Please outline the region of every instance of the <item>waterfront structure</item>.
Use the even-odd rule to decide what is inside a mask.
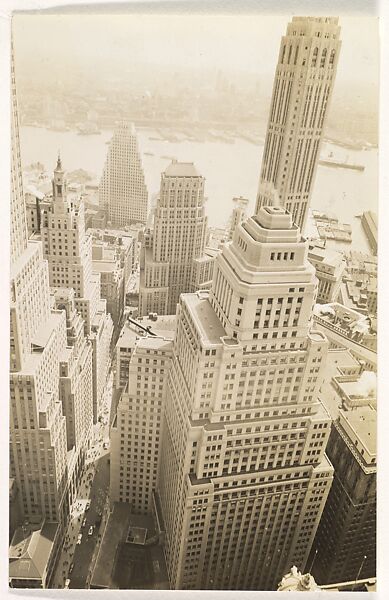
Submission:
[[[279,203],[291,213],[294,221],[303,231],[306,222],[328,109],[334,84],[341,43],[339,39],[340,31],[337,17],[293,17],[281,42],[274,83],[257,198],[256,211],[262,206],[274,203],[274,193],[278,193]]]
[[[181,293],[209,287],[211,282],[213,262],[213,258],[204,256],[207,231],[207,219],[204,209],[204,179],[198,172],[193,163],[182,163],[174,160],[161,175],[160,193],[154,213],[154,222],[153,229],[146,229],[143,236],[140,263],[139,315],[146,315],[154,312],[160,314],[175,314],[178,301]],[[201,261],[198,266],[195,261]]]
[[[314,269],[307,259],[308,247],[285,208],[265,206],[255,216],[237,226],[232,242],[226,244],[216,258],[212,290],[181,295],[177,314],[177,326],[167,384],[158,491],[166,532],[165,552],[171,587],[177,589],[274,590],[284,574],[294,563],[304,569],[331,483],[333,469],[324,452],[330,430],[330,417],[319,400],[319,390],[322,380],[328,345],[325,336],[313,328],[312,312],[318,290]]]
[[[321,242],[312,241],[309,245],[308,259],[315,268],[319,284],[317,300],[320,303],[329,303],[338,301],[339,291],[345,269],[345,264],[342,253],[327,247]]]
[[[53,548],[50,557],[50,565],[55,562],[65,521],[69,512],[68,487],[69,467],[67,460],[66,422],[59,394],[59,364],[66,347],[66,317],[63,311],[51,309],[48,267],[43,257],[42,244],[39,240],[28,240],[27,226],[21,169],[15,76],[12,60],[11,93],[11,205],[10,330],[10,476],[17,491],[16,500],[19,505],[20,515],[25,523],[51,522]],[[23,553],[19,556],[14,555],[11,544],[10,556],[11,560],[10,575],[15,571],[15,577],[25,563]],[[29,527],[25,526],[13,532],[22,548],[29,544]],[[42,536],[36,534],[34,540],[42,540]],[[45,562],[43,555],[40,561]]]
[[[107,213],[107,222],[116,227],[124,227],[133,223],[146,223],[148,208],[148,195],[136,133],[133,124],[121,123],[115,130],[109,146],[108,152],[99,187],[99,207]]]
[[[376,573],[376,408],[371,405],[361,405],[348,410],[340,409],[337,418],[334,422],[326,451],[335,469],[334,479],[312,548],[312,573],[319,584],[331,584],[375,577]]]
[[[365,232],[371,248],[374,255],[378,254],[377,253],[378,245],[378,229],[377,214],[372,211],[367,211],[362,214],[362,218],[361,220],[363,228]]]
[[[111,316],[106,312],[106,300],[101,298],[100,289],[100,275],[93,272],[92,255],[92,238],[85,230],[84,205],[82,198],[68,196],[66,179],[60,157],[58,158],[52,182],[52,195],[49,205],[41,209],[41,235],[45,256],[49,265],[49,277],[51,288],[74,288],[74,307],[83,319],[85,334],[92,345],[93,401],[93,418],[95,423],[100,413],[103,391],[107,378],[110,362],[110,349],[113,327]]]

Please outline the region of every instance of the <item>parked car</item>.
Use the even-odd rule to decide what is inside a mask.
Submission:
[[[86,522],[86,518],[85,516],[82,522],[82,527],[85,527]]]
[[[74,567],[74,563],[72,562],[70,565],[68,573],[70,575],[72,572]]]
[[[85,508],[85,511],[88,511],[90,507],[91,503],[90,501],[91,500],[87,501]]]
[[[79,545],[81,544],[82,538],[82,534],[79,534],[77,538],[77,540],[76,544]]]
[[[105,442],[103,445],[103,449],[106,450],[108,449],[108,443]]]
[[[89,536],[93,535],[94,529],[93,525],[92,527],[91,525],[88,531],[88,536]]]

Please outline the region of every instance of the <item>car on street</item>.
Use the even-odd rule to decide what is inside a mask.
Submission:
[[[105,442],[103,445],[103,449],[106,450],[108,449],[108,443]]]
[[[88,511],[90,507],[91,503],[90,501],[87,501],[85,508],[85,511]]]
[[[82,534],[79,534],[77,538],[77,545],[80,545],[82,540],[82,536],[83,538]]]
[[[93,525],[92,527],[91,525],[88,531],[88,536],[89,536],[93,535],[94,529]]]
[[[70,579],[66,579],[64,586],[64,589],[69,589],[70,581]]]
[[[85,516],[82,522],[82,527],[85,527],[86,522],[86,518]]]
[[[74,566],[74,565],[73,561],[70,565],[69,569],[68,574],[71,574],[73,570]]]

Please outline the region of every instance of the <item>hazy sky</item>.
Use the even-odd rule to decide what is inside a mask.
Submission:
[[[290,17],[285,15],[270,16],[252,15],[140,15],[134,14],[114,15],[72,15],[18,15],[14,17],[14,38],[17,63],[31,66],[31,70],[48,68],[51,74],[54,61],[59,70],[76,64],[86,67],[95,77],[100,62],[131,68],[133,63],[161,65],[165,67],[220,68],[226,72],[230,70],[244,70],[264,77],[273,76],[281,37],[285,32]],[[342,46],[337,78],[338,85],[350,82],[366,86],[378,83],[378,19],[374,17],[340,17]]]

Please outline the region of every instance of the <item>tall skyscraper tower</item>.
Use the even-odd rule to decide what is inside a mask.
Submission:
[[[146,315],[153,311],[163,315],[175,314],[178,301],[181,293],[209,287],[211,283],[212,271],[209,267],[214,260],[204,255],[207,227],[207,219],[204,209],[204,179],[198,172],[193,163],[182,163],[174,160],[161,175],[160,195],[155,209],[153,231],[146,230],[142,243],[139,304],[140,315]],[[196,268],[195,261],[201,261],[201,269]]]
[[[100,206],[106,213],[108,221],[114,226],[123,227],[132,223],[146,223],[148,208],[148,194],[135,129],[133,124],[122,123],[115,131],[111,140],[99,188],[99,200]]]
[[[93,355],[93,419],[97,421],[100,411],[103,391],[110,364],[110,346],[113,330],[112,319],[106,311],[106,300],[100,297],[100,274],[92,272],[92,237],[85,232],[84,205],[82,199],[70,197],[67,193],[66,175],[59,156],[52,182],[53,192],[51,202],[47,202],[41,213],[41,233],[45,257],[48,261],[50,286],[56,288],[74,289],[74,295],[63,304],[69,319],[75,309],[83,318],[85,334],[92,345]]]
[[[233,238],[216,258],[212,290],[181,295],[177,316],[177,328],[168,380],[159,483],[159,492],[166,530],[166,558],[172,589],[275,589],[283,574],[293,565],[304,568],[331,483],[333,470],[324,452],[332,421],[318,398],[328,344],[326,337],[312,328],[312,313],[318,289],[314,269],[307,260],[307,245],[285,208],[267,206],[260,208],[257,215],[237,225]]]
[[[294,17],[288,25],[286,36],[282,37],[274,84],[257,198],[256,213],[263,206],[275,203],[274,196],[278,194],[280,204],[291,213],[294,221],[303,231],[312,192],[326,117],[334,83],[341,43],[339,39],[340,31],[337,17]]]
[[[66,347],[66,322],[64,312],[51,309],[47,262],[43,258],[41,242],[28,240],[22,181],[15,80],[12,64],[12,111],[11,126],[12,146],[11,169],[11,262],[10,285],[11,289],[10,308],[10,476],[16,484],[22,518],[37,522],[43,518],[55,522],[62,522],[68,510],[67,494],[68,484],[66,431],[66,422],[59,396],[59,361]]]

